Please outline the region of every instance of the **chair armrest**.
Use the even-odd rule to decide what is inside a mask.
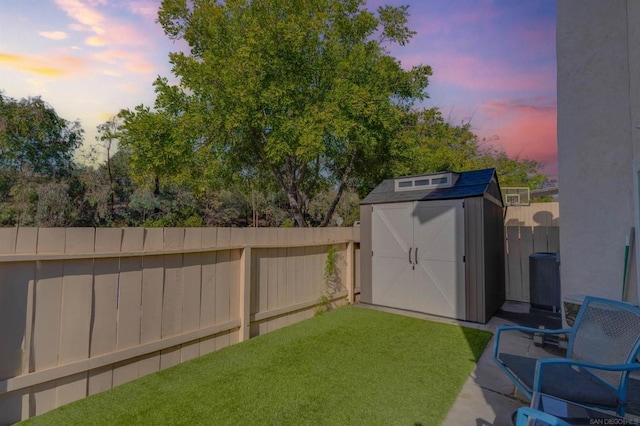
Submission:
[[[527,426],[528,422],[528,418],[532,418],[540,420],[552,426],[570,426],[570,424],[565,421],[547,413],[543,412],[539,410],[528,407],[522,407],[517,411],[517,415],[516,426]]]
[[[503,331],[520,331],[532,333],[553,334],[561,334],[570,333],[574,330],[572,328],[562,329],[541,329],[528,327],[518,326],[502,326],[497,329],[497,333],[499,334]]]
[[[553,364],[563,364],[585,368],[609,371],[631,371],[640,370],[640,363],[618,364],[602,364],[583,362],[574,359],[562,358],[549,358],[545,359],[539,359],[536,363],[532,392],[541,392],[543,370],[545,366]],[[623,389],[614,388],[618,392],[625,390],[626,384],[623,384]]]
[[[498,360],[499,344],[502,332],[509,331],[519,331],[533,334],[537,333],[544,334],[565,334],[573,332],[573,328],[561,329],[540,329],[527,327],[517,326],[501,326],[496,331],[496,337],[494,343],[494,359]]]

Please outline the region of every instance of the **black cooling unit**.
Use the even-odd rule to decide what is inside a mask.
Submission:
[[[531,306],[535,308],[551,310],[557,313],[561,308],[560,283],[559,264],[555,253],[534,253],[529,256],[529,270],[530,302]]]

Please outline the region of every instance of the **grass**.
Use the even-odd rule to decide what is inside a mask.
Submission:
[[[57,409],[27,421],[32,425],[60,425],[83,424],[101,425],[216,424],[328,425],[379,424],[433,425],[441,423],[491,336],[489,332],[427,321],[356,307],[345,307],[139,379]]]

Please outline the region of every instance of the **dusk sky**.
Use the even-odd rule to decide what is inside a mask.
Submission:
[[[543,171],[553,177],[557,176],[555,21],[557,0],[368,0],[367,7],[374,9],[381,4],[410,5],[409,27],[418,33],[407,46],[391,49],[406,68],[420,63],[431,65],[434,73],[427,91],[430,97],[424,106],[438,106],[453,124],[470,121],[475,133],[489,145],[503,149],[512,157],[529,158],[545,163]],[[0,0],[0,88],[6,96],[17,98],[41,95],[65,120],[79,119],[85,131],[85,144],[94,143],[95,127],[124,108],[132,108],[141,103],[152,105],[155,99],[152,82],[158,75],[171,77],[167,52],[178,50],[180,46],[172,43],[155,22],[159,0]]]

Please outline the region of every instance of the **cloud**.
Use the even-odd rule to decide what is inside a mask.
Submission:
[[[138,15],[142,16],[147,19],[154,21],[157,17],[158,9],[158,2],[150,0],[140,0],[136,1],[128,1],[128,7],[131,12]]]
[[[547,165],[544,171],[552,175],[557,174],[557,106],[554,99],[543,97],[527,99],[509,99],[486,102],[480,106],[479,112],[484,118],[483,128],[477,131],[479,136],[495,142],[498,146],[506,151],[511,157],[515,157],[532,159]]]
[[[140,55],[134,52],[116,49],[110,49],[95,54],[93,57],[98,61],[136,73],[143,74],[153,73],[156,69],[155,65],[147,61]],[[118,71],[108,70],[109,75],[115,76]]]
[[[540,9],[547,9],[534,0],[517,6],[507,2],[455,0],[443,0],[429,6],[430,2],[414,2],[410,10],[415,7],[418,13],[409,17],[409,26],[419,32],[405,48],[392,47],[390,52],[400,59],[405,68],[420,64],[432,65],[434,73],[431,81],[455,88],[478,91],[518,92],[536,90],[556,91],[555,37],[555,19],[549,14],[543,15]]]
[[[87,26],[77,23],[73,23],[68,25],[68,28],[74,31],[81,32],[90,32],[91,30],[91,28]]]
[[[120,72],[109,69],[106,69],[102,71],[103,74],[108,76],[115,77],[120,77],[123,75]]]
[[[78,0],[55,0],[59,7],[71,18],[76,21],[68,25],[71,30],[82,32],[91,32],[95,34],[84,39],[87,46],[98,47],[106,45],[143,45],[149,42],[149,36],[136,25],[118,19],[113,15],[101,12],[95,7],[99,5],[107,6],[107,2],[96,1],[84,3]],[[136,10],[138,14],[146,17],[147,13],[155,15],[150,23],[154,23],[157,6],[153,3],[135,2],[129,8]]]
[[[39,57],[31,57],[26,55],[22,55],[6,53],[0,53],[0,67],[3,67],[51,78],[60,78],[69,76],[84,68],[84,62],[77,58],[69,56],[47,57],[48,58]]]
[[[65,32],[59,31],[46,32],[42,31],[44,32],[39,32],[38,34],[43,37],[54,40],[63,40],[67,38],[67,34]]]
[[[106,44],[106,40],[102,36],[96,35],[92,36],[85,39],[85,43],[86,45],[96,47],[103,46]]]
[[[404,68],[422,64],[430,64],[433,69],[432,81],[471,90],[512,91],[543,90],[555,91],[556,87],[555,68],[552,64],[547,66],[543,65],[534,67],[529,70],[519,69],[506,60],[499,60],[447,50],[445,51],[427,53],[419,52],[398,56]]]
[[[140,60],[129,62],[126,65],[126,69],[135,73],[145,74],[149,74],[154,72],[156,68],[154,65],[146,61]]]
[[[551,112],[555,114],[557,111],[557,103],[555,99],[542,96],[538,96],[530,99],[515,99],[499,100],[487,102],[481,105],[481,108],[486,111],[495,116],[497,115],[527,113],[534,113]]]
[[[148,47],[153,41],[147,32],[140,31],[142,27],[115,21],[110,23],[109,29],[103,36],[107,43],[111,45],[125,46],[132,47],[130,46]]]
[[[26,80],[32,87],[41,88],[43,88],[45,85],[44,81],[38,78],[30,78]]]
[[[121,90],[131,93],[138,93],[142,90],[140,90],[140,86],[132,83],[124,83],[120,84],[117,84],[115,87]]]
[[[131,52],[123,50],[115,49],[109,49],[95,54],[94,53],[93,57],[98,60],[108,64],[114,65],[123,60],[135,58],[135,54]]]
[[[73,19],[77,21],[85,27],[97,34],[102,34],[105,32],[104,27],[104,21],[105,19],[103,15],[92,8],[84,4],[79,0],[55,0],[56,4],[63,10]]]
[[[104,122],[112,119],[118,113],[111,113],[103,112],[98,114],[98,117]]]
[[[85,40],[86,44],[93,47],[102,46],[107,44],[118,45],[130,44],[140,45],[145,44],[150,39],[139,27],[133,24],[122,21],[109,14],[101,12],[95,7],[99,5],[106,6],[107,2],[82,2],[78,0],[56,0],[57,5],[71,18],[76,21],[68,26],[75,31],[87,32],[91,32],[95,34],[89,37]],[[153,12],[154,16],[153,21],[158,7],[152,3],[145,3],[135,2],[129,7],[139,12],[137,13],[144,16]],[[155,6],[155,11],[151,10]]]
[[[158,68],[150,62],[154,52],[147,47],[157,41],[153,29],[157,27],[154,21],[158,6],[158,1],[140,0],[130,2],[114,3],[103,0],[55,0],[56,4],[74,21],[68,26],[73,30],[88,33],[84,40],[84,45],[90,47],[95,54],[90,54],[89,58],[109,65],[108,75],[114,76],[124,71],[140,74],[154,73]],[[127,8],[127,13],[123,13],[123,8]],[[153,19],[146,19],[152,15]]]

